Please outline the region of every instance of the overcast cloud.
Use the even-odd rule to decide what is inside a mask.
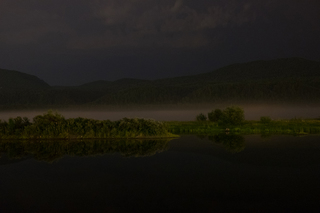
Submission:
[[[319,41],[320,33],[320,4],[318,0],[277,0],[230,0],[226,1],[218,0],[99,0],[86,1],[82,0],[0,0],[0,68],[14,69],[36,75],[43,79],[51,84],[77,84],[100,79],[113,80],[124,77],[149,78],[167,77],[206,72],[227,64],[254,60],[296,56],[320,61],[320,45]]]

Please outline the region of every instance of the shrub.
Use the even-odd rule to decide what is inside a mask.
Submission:
[[[232,107],[227,107],[223,112],[223,114],[220,120],[220,123],[224,125],[241,125],[244,121],[244,110],[241,108],[237,106],[230,106]]]
[[[221,120],[221,119],[223,115],[223,111],[220,109],[215,109],[215,110],[208,113],[208,119],[213,122],[217,122],[217,121]]]
[[[50,112],[34,117],[32,124],[29,120],[30,119],[18,117],[14,119],[10,118],[7,122],[0,122],[0,139],[10,138],[33,139],[66,138],[118,138],[141,137],[170,137],[175,136],[168,132],[167,127],[164,123],[148,119],[134,119],[124,118],[118,121],[114,121],[104,120],[104,121],[82,118],[75,118],[65,119],[61,114]]]
[[[260,117],[260,122],[264,124],[267,124],[271,122],[273,120],[268,116],[264,116]]]
[[[199,121],[206,121],[207,119],[206,115],[205,115],[202,113],[200,113],[200,114],[196,116],[196,120]]]

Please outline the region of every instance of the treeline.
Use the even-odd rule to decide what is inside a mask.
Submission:
[[[11,118],[7,121],[0,121],[0,139],[54,139],[58,138],[62,139],[85,138],[148,138],[175,137],[167,131],[167,127],[161,122],[152,120],[133,118],[135,119],[124,118],[118,121],[103,120],[103,121],[84,118],[72,118],[66,119],[60,114],[50,111],[47,113],[34,117],[31,123],[27,117],[21,118],[22,117]]]
[[[308,101],[310,103],[318,103],[320,94],[320,81],[315,80],[311,81],[293,80],[291,81],[263,82],[239,83],[230,83],[211,85],[205,85],[178,87],[159,87],[153,86],[143,87],[138,87],[116,91],[84,91],[73,88],[55,89],[40,91],[0,92],[0,107],[4,108],[14,106],[35,106],[39,107],[44,106],[70,106],[74,105],[79,106],[119,105],[142,104],[172,104],[203,103],[234,102],[251,102],[258,101],[281,102],[295,102],[295,103]]]

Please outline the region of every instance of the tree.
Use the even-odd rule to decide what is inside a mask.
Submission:
[[[207,119],[206,115],[205,115],[202,113],[200,113],[200,114],[196,116],[196,120],[199,121],[206,121]]]
[[[222,118],[223,114],[222,110],[220,109],[215,109],[215,110],[208,113],[208,119],[213,122],[217,122]]]
[[[226,125],[241,125],[244,121],[244,110],[241,108],[237,106],[230,106],[232,107],[228,107],[224,110],[220,120],[221,124]]]

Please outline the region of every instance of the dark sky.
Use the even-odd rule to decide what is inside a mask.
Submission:
[[[320,61],[320,0],[104,0],[0,0],[0,68],[16,70],[35,75],[52,85],[76,85],[97,80],[114,80],[126,78],[155,79],[208,72],[220,67],[233,63],[289,57],[300,57]]]

